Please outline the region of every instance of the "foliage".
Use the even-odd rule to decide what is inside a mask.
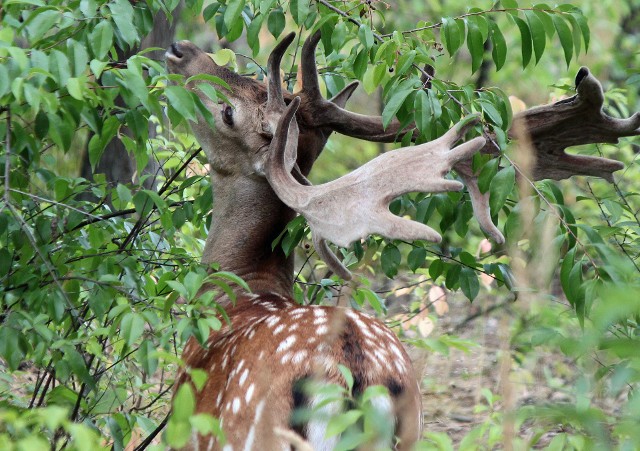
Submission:
[[[0,356],[5,370],[0,379],[0,448],[125,447],[168,427],[162,443],[179,446],[194,429],[222,435],[217,420],[193,415],[193,392],[178,391],[172,419],[166,420],[171,386],[183,344],[192,335],[203,343],[210,331],[221,327],[215,296],[242,282],[234,275],[198,266],[213,200],[208,180],[201,175],[198,148],[181,130],[199,114],[211,120],[198,97],[183,88],[178,77],[167,75],[162,63],[137,50],[160,10],[170,16],[178,0],[57,0],[6,0],[0,13],[0,171],[2,178],[0,209]],[[318,57],[324,88],[332,96],[351,79],[359,79],[367,93],[382,92],[384,121],[415,122],[424,141],[438,137],[465,114],[478,111],[506,154],[499,159],[475,158],[481,189],[491,193],[491,211],[506,233],[507,245],[493,253],[475,253],[482,234],[474,221],[467,193],[411,194],[392,202],[392,213],[409,215],[442,231],[445,244],[391,242],[375,236],[341,251],[346,261],[362,275],[380,268],[388,278],[411,271],[424,280],[460,291],[471,301],[483,293],[479,275],[490,275],[502,292],[536,304],[525,326],[514,329],[514,352],[532,352],[542,346],[558,347],[582,369],[569,403],[520,409],[517,413],[496,411],[464,440],[466,445],[494,447],[503,439],[502,416],[516,415],[515,424],[534,423],[536,434],[525,446],[533,446],[554,424],[563,423],[567,431],[553,439],[552,446],[630,447],[639,442],[637,386],[640,378],[638,350],[640,225],[636,195],[637,165],[631,164],[612,187],[600,181],[529,183],[518,178],[506,134],[513,118],[507,89],[478,87],[471,78],[489,70],[496,81],[506,72],[521,79],[545,58],[544,71],[557,59],[568,66],[595,44],[585,17],[575,5],[531,5],[509,0],[470,9],[451,1],[451,11],[441,11],[430,2],[421,2],[444,17],[423,14],[418,22],[375,1],[235,0],[208,2],[189,0],[185,15],[198,15],[230,43],[244,36],[253,58],[261,59],[273,43],[264,38],[265,28],[275,39],[291,28],[305,35],[321,29],[323,42]],[[121,140],[141,173],[154,153],[163,161],[163,173],[154,189],[143,189],[144,176],[114,186],[98,174],[93,185],[74,174],[83,150],[94,168],[111,139]],[[342,282],[324,275],[322,263],[307,259],[295,289],[296,298],[329,303]],[[361,275],[351,303],[386,313],[377,282]],[[359,406],[342,387],[332,394],[350,400],[355,409],[332,421],[338,432],[367,416],[366,399]],[[300,219],[291,224],[278,242],[289,253],[308,238],[306,224]],[[413,345],[442,352],[470,344],[451,336],[413,341]],[[614,90],[609,96],[611,108],[626,118],[638,96]],[[625,398],[615,412],[602,410],[596,400],[600,393]],[[420,449],[451,448],[449,438],[428,433]],[[626,162],[632,160],[627,142],[618,150],[603,148]],[[637,61],[630,57],[636,69],[617,67],[631,83],[637,83]],[[221,81],[205,77],[201,81],[212,97]],[[561,323],[551,299],[573,312]],[[263,77],[260,61],[247,64],[245,71]],[[292,60],[287,81],[293,89],[297,67]],[[204,296],[197,293],[203,283],[216,288]],[[600,154],[603,147],[592,146],[580,152]],[[560,93],[565,81],[551,78]],[[494,400],[488,393],[486,405],[493,410]],[[558,279],[561,291],[548,289]],[[35,382],[28,382],[28,373],[36,373]],[[161,133],[149,135],[149,125]],[[406,145],[411,137],[397,137]]]

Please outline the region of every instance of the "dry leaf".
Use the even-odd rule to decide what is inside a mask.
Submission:
[[[437,285],[433,285],[429,291],[429,301],[438,316],[442,316],[449,311],[449,307],[447,301],[446,294],[445,290],[441,287]]]

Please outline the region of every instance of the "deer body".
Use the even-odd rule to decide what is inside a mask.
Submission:
[[[278,247],[272,249],[271,244],[297,212],[308,219],[317,253],[335,273],[347,280],[352,275],[327,246],[327,240],[344,246],[373,232],[394,239],[440,241],[440,235],[424,224],[391,215],[387,204],[398,195],[413,191],[437,192],[462,189],[462,183],[444,177],[454,167],[468,188],[475,215],[482,228],[500,244],[505,238],[491,221],[488,193],[481,192],[469,158],[486,145],[483,137],[454,146],[479,119],[473,116],[462,121],[436,141],[388,152],[338,180],[319,186],[310,186],[306,178],[332,131],[372,141],[393,141],[402,130],[397,120],[384,128],[380,117],[357,115],[342,108],[356,86],[351,84],[329,101],[320,96],[314,52],[320,38],[317,33],[307,39],[301,53],[302,89],[296,96],[282,92],[279,69],[282,56],[294,37],[289,34],[273,51],[268,62],[269,82],[266,86],[216,65],[209,56],[188,41],[175,43],[166,51],[169,71],[189,77],[201,74],[218,76],[232,88],[224,92],[231,104],[213,102],[190,81],[189,85],[215,117],[213,130],[203,119],[192,127],[209,160],[214,194],[213,220],[202,259],[203,263],[219,262],[221,269],[235,272],[245,280],[253,293],[238,292],[236,304],[221,298],[231,323],[212,333],[205,348],[191,338],[184,351],[186,368],[202,368],[209,376],[198,398],[196,409],[221,419],[227,439],[226,445],[206,436],[193,437],[192,449],[253,450],[291,449],[293,432],[317,450],[332,449],[339,437],[325,437],[328,417],[340,413],[344,408],[300,388],[305,381],[346,384],[338,365],[346,366],[354,376],[353,391],[356,396],[375,384],[385,386],[389,392],[371,401],[379,412],[387,417],[391,433],[367,445],[372,448],[410,449],[420,436],[422,423],[420,391],[411,363],[399,340],[384,324],[364,314],[340,307],[300,306],[292,299],[293,261]],[[535,109],[516,118],[531,134],[534,150],[548,157],[538,161],[534,176],[560,178],[574,174],[594,174],[609,179],[620,164],[600,158],[582,157],[578,168],[576,157],[564,154],[564,149],[574,143],[613,141],[618,137],[639,134],[640,114],[623,121],[602,114],[601,86],[584,68],[576,79],[578,94],[569,101]],[[321,415],[299,422],[292,416],[298,409],[315,407]],[[553,119],[560,110],[565,116],[587,118],[576,123]],[[188,382],[187,371],[177,377],[176,386]],[[598,124],[604,120],[612,126],[606,135]],[[562,128],[564,140],[546,131]],[[587,138],[580,137],[585,126],[589,130]]]
[[[291,442],[280,431],[293,431],[317,450],[331,450],[340,437],[325,437],[328,414],[340,414],[346,407],[330,403],[304,424],[291,421],[295,409],[312,408],[322,402],[301,389],[301,383],[311,380],[324,384],[346,384],[337,365],[347,366],[354,378],[353,395],[358,396],[370,385],[383,385],[389,394],[373,400],[387,419],[391,433],[371,445],[390,449],[398,439],[398,449],[408,449],[420,438],[422,422],[420,391],[410,360],[397,337],[382,323],[362,313],[338,307],[300,306],[291,297],[293,282],[293,257],[287,257],[280,248],[272,249],[272,242],[297,213],[282,201],[265,176],[271,142],[284,110],[266,102],[269,96],[264,84],[247,79],[216,65],[204,52],[188,42],[174,43],[166,53],[169,70],[188,76],[206,73],[220,77],[233,88],[226,94],[232,105],[216,104],[201,94],[203,102],[215,116],[216,128],[211,130],[204,121],[193,124],[193,129],[210,162],[214,202],[213,216],[202,259],[203,263],[217,262],[223,270],[234,272],[246,281],[253,293],[239,292],[235,303],[220,299],[231,321],[220,330],[212,333],[205,348],[192,338],[185,348],[183,358],[186,368],[200,368],[208,373],[207,383],[197,395],[196,412],[210,414],[220,419],[227,441],[223,444],[208,436],[195,436],[189,447],[193,449],[256,450],[292,449]],[[291,169],[294,158],[303,180],[332,131],[322,127],[305,127],[301,121],[301,133],[295,137],[296,147],[284,164]],[[187,371],[178,374],[176,386],[189,382]],[[346,94],[337,98],[337,103],[346,101]]]

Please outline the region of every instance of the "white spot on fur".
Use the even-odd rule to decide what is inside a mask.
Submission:
[[[387,357],[388,355],[384,349],[380,348],[376,348],[374,351],[374,354],[379,361],[384,364],[385,362],[386,364]]]
[[[247,404],[249,403],[251,399],[254,392],[255,386],[255,385],[253,382],[248,388],[246,393],[245,396],[245,400]]]
[[[237,414],[239,410],[240,406],[240,399],[239,397],[235,397],[233,401],[232,410],[234,414]]]
[[[253,444],[255,437],[256,428],[260,420],[265,403],[265,400],[263,400],[258,403],[254,417],[251,427],[249,431],[245,442],[244,451],[251,451],[253,448]]]
[[[289,328],[290,333],[291,332],[294,331],[298,329],[299,325],[298,323],[296,323],[292,324]]]
[[[286,338],[281,342],[276,350],[276,352],[282,352],[288,350],[294,344],[296,340],[296,336],[295,335],[291,335]]]
[[[296,352],[291,360],[293,364],[298,364],[302,363],[307,356],[307,352],[306,350],[302,350],[297,352]]]
[[[219,409],[221,402],[223,393],[221,392],[220,392],[217,397],[216,403],[216,407],[218,407]]]
[[[320,325],[322,326],[318,326],[316,330],[316,333],[322,335],[327,333],[328,332],[328,328],[327,325]]]
[[[281,318],[280,317],[275,315],[270,315],[265,322],[270,328],[272,328],[279,322]]]
[[[285,325],[284,323],[279,325],[272,331],[273,335],[276,335],[283,331],[285,327]]]
[[[324,324],[327,322],[327,318],[325,317],[317,317],[313,322],[314,325],[319,325]]]
[[[248,368],[246,368],[240,377],[239,381],[239,385],[242,386],[245,382],[248,376],[249,371]]]
[[[222,449],[222,451],[233,451],[233,446],[229,444],[226,444]]]
[[[404,356],[396,344],[392,343],[390,346],[391,351],[393,352],[398,359],[404,360]]]
[[[290,361],[292,357],[292,353],[288,352],[289,353],[284,354],[281,359],[281,364],[285,364],[289,361]]]
[[[326,317],[326,310],[318,307],[313,309],[313,313],[316,318],[322,317]]]

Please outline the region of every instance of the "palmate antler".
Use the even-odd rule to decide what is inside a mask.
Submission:
[[[617,143],[620,137],[640,135],[640,112],[626,119],[613,118],[603,112],[604,93],[601,84],[590,72],[588,68],[582,67],[575,77],[576,95],[552,104],[535,107],[518,114],[514,118],[514,125],[510,132],[512,139],[519,129],[527,134],[534,148],[537,157],[533,170],[534,180],[549,179],[561,180],[576,175],[587,175],[600,177],[613,182],[612,173],[623,168],[623,164],[617,161],[605,158],[565,154],[565,149],[572,146],[596,143]]]
[[[312,232],[314,245],[320,256],[334,272],[346,280],[352,278],[350,273],[327,246],[327,240],[341,246],[346,246],[373,233],[392,239],[440,241],[441,237],[435,230],[423,224],[393,215],[388,208],[389,203],[397,196],[413,191],[430,192],[457,191],[463,188],[462,182],[443,178],[456,162],[469,158],[485,145],[485,138],[479,137],[456,147],[451,147],[461,139],[468,130],[479,122],[479,116],[471,116],[462,121],[442,137],[432,142],[398,149],[382,154],[349,174],[326,184],[314,186],[300,184],[286,167],[285,156],[294,153],[298,140],[298,126],[293,117],[301,102],[297,96],[286,109],[279,122],[269,150],[270,155],[266,167],[267,179],[278,196],[283,202],[306,218]]]

